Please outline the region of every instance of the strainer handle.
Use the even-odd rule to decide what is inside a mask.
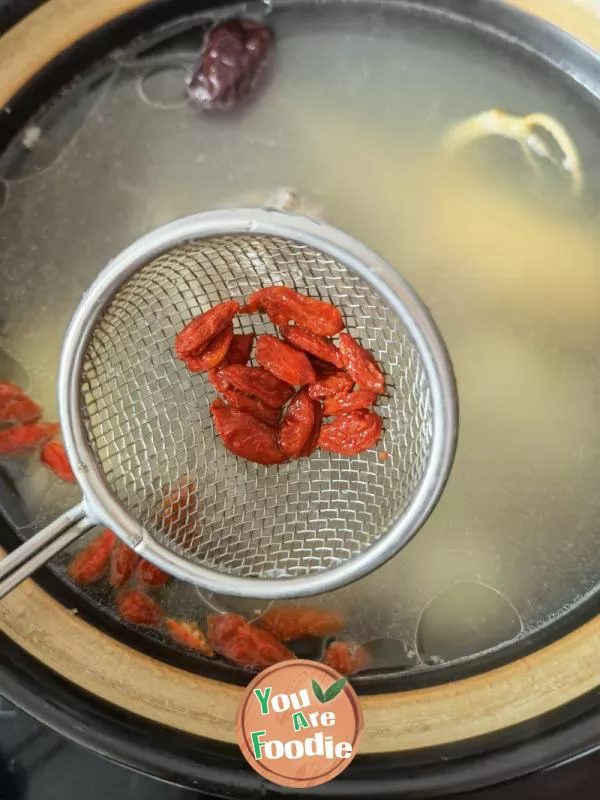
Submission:
[[[29,539],[0,562],[0,600],[5,596],[41,566],[73,541],[95,525],[87,516],[83,504],[79,504],[65,513]]]

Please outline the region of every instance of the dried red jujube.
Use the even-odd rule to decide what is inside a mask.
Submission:
[[[223,111],[229,110],[248,99],[253,92],[257,88],[264,73],[272,45],[272,34],[266,26],[250,20],[230,20],[219,25],[210,31],[201,60],[189,83],[188,91],[191,99],[205,110],[217,109]]]

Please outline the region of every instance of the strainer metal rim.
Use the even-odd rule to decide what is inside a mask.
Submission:
[[[216,593],[272,599],[312,595],[333,590],[358,579],[390,559],[415,535],[433,510],[445,486],[453,461],[457,441],[458,411],[456,387],[449,356],[440,333],[428,310],[399,272],[370,249],[347,234],[327,224],[295,214],[266,209],[229,209],[192,215],[167,224],[140,238],[111,261],[84,295],[67,331],[60,360],[58,386],[58,406],[65,446],[83,494],[86,513],[93,522],[107,526],[140,555],[179,578],[196,584]],[[372,287],[397,313],[419,349],[430,386],[435,429],[430,459],[420,486],[405,511],[374,545],[340,565],[304,577],[267,579],[242,577],[221,573],[190,561],[165,548],[126,512],[109,488],[89,446],[80,408],[80,377],[88,341],[98,318],[119,287],[140,268],[172,248],[194,240],[227,234],[249,234],[285,237],[318,249],[342,263]]]

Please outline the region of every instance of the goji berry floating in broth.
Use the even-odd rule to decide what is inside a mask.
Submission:
[[[209,33],[200,63],[190,81],[188,89],[190,98],[204,110],[213,110],[228,111],[249,99],[261,82],[272,50],[272,34],[266,26],[250,20],[229,20],[212,29]]]
[[[81,585],[88,585],[99,581],[104,575],[108,567],[116,540],[116,536],[110,529],[106,529],[90,541],[85,548],[75,555],[68,567],[68,573],[75,582]]]
[[[258,629],[253,627],[239,615],[228,613],[208,617],[208,625],[207,636],[209,644],[216,652],[243,667],[264,668],[283,661],[295,658],[295,654],[267,631]]]
[[[265,612],[256,623],[259,627],[267,631],[280,640],[287,641],[306,636],[321,637],[338,633],[344,625],[344,619],[341,613],[324,611],[320,609],[292,606],[275,606]]]
[[[57,435],[60,429],[59,425],[55,423],[48,423],[40,422],[38,423],[26,424],[0,431],[0,457],[9,457],[22,455],[33,450],[39,449],[43,447],[53,438]]]
[[[57,477],[66,482],[75,483],[76,479],[70,464],[64,447],[61,443],[55,442],[49,442],[43,449],[40,456],[41,460]]]

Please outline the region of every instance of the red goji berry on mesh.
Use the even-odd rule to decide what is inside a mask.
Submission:
[[[379,366],[372,355],[347,333],[341,333],[340,338],[340,351],[344,367],[353,380],[361,389],[373,391],[380,394],[385,392],[385,378]]]
[[[175,339],[175,350],[178,358],[185,361],[188,356],[200,354],[214,338],[218,334],[231,323],[239,308],[239,304],[235,300],[230,300],[217,305],[190,321],[183,330],[178,333]]]
[[[224,329],[213,338],[202,352],[198,355],[190,355],[185,358],[185,364],[189,371],[196,373],[206,371],[215,367],[222,363],[226,356],[233,340],[233,326],[230,322]]]
[[[133,624],[151,627],[158,627],[164,615],[163,610],[157,602],[139,590],[135,589],[130,591],[122,592],[117,596],[116,603],[121,617],[125,620]]]
[[[259,364],[282,381],[294,386],[302,386],[313,382],[317,379],[314,370],[306,354],[269,334],[262,334],[257,338],[256,359]]]
[[[311,355],[310,360],[314,369],[318,380],[325,378],[337,373],[339,370],[330,363],[325,362]]]
[[[0,399],[16,398],[21,396],[25,394],[21,387],[13,383],[6,381],[0,381]]]
[[[359,390],[352,392],[339,394],[325,400],[323,410],[325,416],[333,416],[344,412],[370,408],[376,403],[378,395],[375,392],[367,390]]]
[[[136,569],[136,577],[145,589],[160,589],[170,580],[171,576],[161,569],[145,559],[141,559]]]
[[[340,311],[332,305],[321,300],[300,294],[294,290],[287,287],[277,286],[270,286],[259,290],[250,297],[247,305],[240,309],[241,313],[253,313],[264,310],[273,324],[278,325],[293,321],[315,333],[324,336],[332,336],[340,332],[344,327],[343,317]]]
[[[214,657],[215,653],[209,644],[204,633],[196,623],[192,621],[183,621],[168,617],[165,621],[165,625],[171,639],[177,644],[188,649],[196,651],[207,657]]]
[[[165,494],[157,509],[155,524],[173,541],[180,545],[185,547],[195,538],[198,525],[198,496],[196,484],[192,481],[186,479],[182,479],[170,489],[165,489]]]
[[[248,99],[259,84],[271,50],[272,34],[267,27],[253,20],[228,20],[214,28],[209,34],[200,63],[193,75],[188,88],[190,98],[205,110],[217,109],[225,112]]]
[[[72,483],[76,482],[75,476],[68,459],[64,446],[57,442],[50,442],[41,450],[41,461],[58,477],[64,481]]]
[[[347,456],[356,455],[372,447],[380,438],[382,427],[382,420],[376,412],[369,410],[357,410],[359,411],[346,412],[337,416],[329,423],[322,425],[318,441],[318,445],[321,449]]]
[[[282,463],[286,457],[279,447],[276,429],[247,413],[227,406],[220,400],[215,400],[211,406],[211,411],[216,429],[226,448],[236,455],[253,462],[265,465],[270,465]]]
[[[285,413],[279,429],[279,442],[281,449],[288,458],[298,458],[302,456],[308,456],[315,450],[322,419],[322,411],[320,402],[311,399],[308,393],[308,388],[304,387],[296,395],[290,403]]]
[[[28,424],[10,428],[4,430],[0,430],[0,457],[18,456],[32,450],[41,448],[49,442],[60,431],[60,426],[55,423],[45,423],[41,422]]]
[[[335,371],[335,372],[319,379],[312,384],[309,388],[309,394],[312,399],[319,400],[325,400],[338,394],[348,392],[353,388],[353,381],[345,371]]]
[[[108,566],[112,551],[116,541],[116,535],[106,528],[102,533],[94,537],[83,550],[76,554],[70,562],[67,571],[71,578],[80,585],[88,585],[99,581],[105,573]]]
[[[276,426],[279,423],[281,415],[281,409],[269,407],[259,399],[243,393],[231,388],[225,388],[220,391],[222,396],[230,407],[249,413],[254,417],[272,426]]]
[[[266,369],[241,365],[229,365],[218,369],[219,381],[226,381],[228,385],[242,392],[257,398],[270,407],[279,409],[290,399],[294,392],[293,387],[278,378]]]
[[[255,336],[253,332],[249,334],[235,334],[233,340],[225,357],[221,363],[222,367],[229,364],[237,364],[246,365],[250,359]]]
[[[208,379],[218,393],[223,393],[232,387],[230,381],[223,375],[222,370],[224,365],[221,365],[221,367],[212,369],[208,371]]]
[[[136,553],[123,542],[118,542],[112,551],[109,576],[109,583],[115,588],[121,587],[130,580],[133,575],[140,560],[140,556]]]
[[[39,419],[42,414],[42,407],[24,394],[19,396],[8,396],[4,397],[0,396],[0,423],[31,423]]]
[[[344,619],[342,614],[335,612],[329,612],[312,608],[289,606],[278,606],[271,608],[260,617],[256,624],[261,628],[267,631],[280,640],[287,641],[306,636],[320,637],[338,633],[344,624]]]
[[[361,670],[366,669],[371,665],[371,658],[368,652],[361,646],[351,642],[336,641],[330,644],[326,652],[325,659],[325,663],[338,672],[343,675],[349,675]]]
[[[343,367],[340,354],[336,346],[326,338],[315,333],[300,325],[281,325],[280,332],[284,339],[295,347],[308,353],[322,361],[330,363],[339,368]]]
[[[216,652],[243,667],[265,668],[281,661],[295,658],[294,654],[272,635],[266,631],[254,628],[241,617],[234,614],[223,614],[208,617],[208,626],[207,635],[209,643]]]

